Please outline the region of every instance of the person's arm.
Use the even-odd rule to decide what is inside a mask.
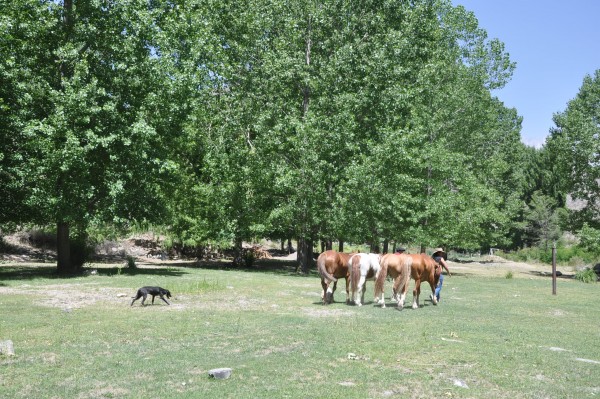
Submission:
[[[445,258],[440,258],[440,263],[444,269],[445,269],[449,276],[451,276],[451,274],[448,268],[445,260],[443,259]]]

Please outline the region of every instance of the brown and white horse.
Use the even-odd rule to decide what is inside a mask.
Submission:
[[[360,307],[364,302],[364,297],[366,289],[366,280],[371,279],[377,279],[380,272],[380,255],[371,253],[359,253],[351,256],[350,263],[351,276],[350,278],[351,282],[350,286],[351,288],[350,301],[355,303]],[[375,303],[379,302],[377,294],[375,296]],[[356,300],[356,295],[357,291],[359,294],[358,300]]]
[[[349,254],[332,250],[327,250],[319,255],[317,262],[317,268],[321,278],[323,305],[333,303],[333,295],[337,287],[337,280],[341,278],[346,278],[346,303],[349,303],[349,265],[351,254]],[[333,283],[333,288],[330,284]]]
[[[415,286],[413,292],[413,303],[412,308],[416,310],[419,306],[420,287],[422,282],[428,282],[431,288],[433,305],[437,305],[437,299],[435,295],[435,288],[437,284],[437,280],[439,279],[439,273],[436,275],[437,264],[433,258],[425,254],[409,254],[408,256],[412,257],[411,276],[415,281]]]
[[[382,308],[385,308],[384,291],[384,283],[388,275],[393,279],[392,299],[397,300],[397,306],[399,310],[403,309],[411,275],[411,268],[413,259],[409,255],[403,254],[385,254],[381,259],[381,271],[375,283],[375,289],[376,295],[381,294],[382,298]]]

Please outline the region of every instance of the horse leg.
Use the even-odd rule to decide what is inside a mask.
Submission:
[[[409,286],[410,278],[410,277],[405,281],[403,286],[399,288],[398,296],[399,300],[399,306],[404,307],[405,301]]]
[[[325,306],[326,303],[326,297],[328,288],[328,284],[326,283],[325,279],[321,279],[322,291],[321,295],[322,301]]]
[[[432,296],[431,296],[433,304],[436,305],[438,304],[438,302],[435,290],[436,290],[436,287],[434,282],[430,281],[429,280],[429,284],[431,288],[432,292]]]
[[[366,276],[361,274],[360,279],[358,285],[357,292],[363,294],[361,295],[363,302],[364,300],[364,291],[363,289],[365,284]],[[362,303],[360,299],[357,304],[358,306],[362,306]],[[354,297],[354,292],[353,295]]]
[[[350,301],[350,285],[351,283],[349,278],[347,276],[346,279],[346,303],[348,306],[351,302]]]
[[[404,295],[398,295],[398,289],[401,282],[402,275],[398,275],[394,280],[393,289],[393,299],[397,301],[397,306],[399,310],[402,310],[404,305]]]
[[[414,309],[418,309],[419,307],[420,284],[421,283],[420,279],[416,279],[418,280],[415,280],[415,287],[413,291],[413,303],[412,308]]]
[[[366,288],[366,280],[364,285],[363,283],[361,294],[361,303],[365,303],[364,296],[365,298]]]
[[[334,301],[334,294],[336,290],[337,286],[337,281],[334,281],[333,283],[333,287],[332,287],[330,282],[329,287],[329,291],[330,289],[329,298],[329,303],[333,303]]]

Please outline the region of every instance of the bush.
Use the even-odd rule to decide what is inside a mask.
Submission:
[[[580,246],[569,246],[569,247],[558,245],[556,249],[556,260],[557,264],[576,266],[586,264],[594,264],[598,258],[596,254]],[[506,253],[504,252],[499,252],[498,254],[506,259],[518,262],[542,262],[548,264],[552,264],[552,248],[529,247],[521,249],[515,252]]]
[[[590,283],[595,282],[598,280],[598,276],[596,274],[593,269],[587,268],[577,272],[575,275],[575,279],[585,283]]]
[[[127,259],[127,265],[126,267],[130,269],[136,269],[137,267],[134,256],[128,255],[126,259]]]
[[[507,279],[512,279],[513,277],[513,275],[512,271],[508,271],[505,275],[506,280]]]

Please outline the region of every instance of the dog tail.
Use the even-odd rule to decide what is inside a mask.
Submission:
[[[320,256],[319,257],[317,261],[317,265],[318,271],[322,279],[330,280],[332,282],[337,282],[337,278],[333,277],[332,275],[328,273],[325,267],[325,258]]]

